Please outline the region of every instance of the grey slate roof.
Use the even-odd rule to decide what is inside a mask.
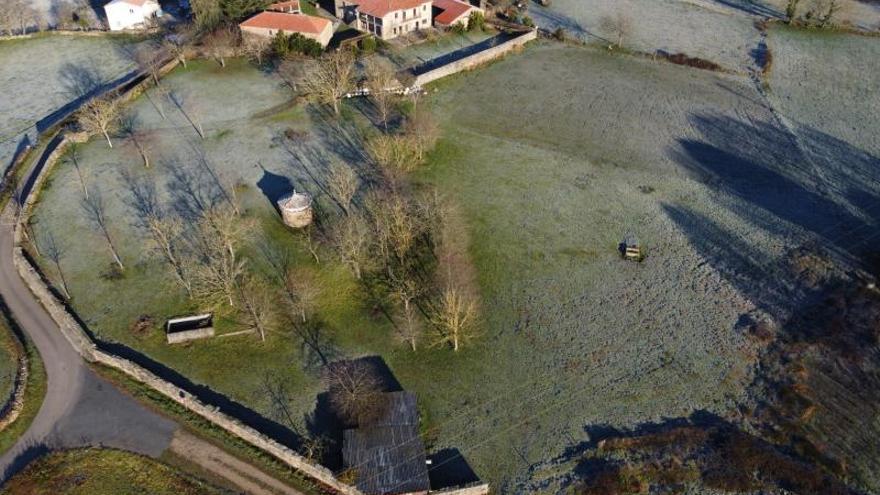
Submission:
[[[356,485],[363,493],[374,495],[397,494],[428,491],[430,487],[424,445],[419,435],[418,414],[415,395],[406,391],[384,394],[388,401],[388,406],[382,417],[370,424],[359,428],[345,431],[343,435],[343,460],[346,467],[356,469]]]

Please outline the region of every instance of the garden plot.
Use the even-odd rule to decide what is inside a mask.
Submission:
[[[602,26],[604,18],[622,16],[629,19],[629,32],[623,37],[623,45],[627,48],[652,53],[661,50],[670,53],[685,53],[690,56],[710,60],[729,70],[745,70],[753,65],[752,51],[759,43],[759,34],[753,25],[755,18],[737,10],[707,7],[701,3],[675,0],[555,0],[550,7],[542,7],[536,4],[530,4],[529,13],[540,27],[553,31],[560,27],[565,29],[569,34],[588,42],[609,45],[617,42],[617,35]]]
[[[474,392],[431,414],[439,418],[468,414],[469,423],[439,421],[438,445],[458,446],[479,474],[500,485],[500,491],[530,490],[519,484],[530,470],[590,437],[592,429],[627,428],[666,417],[682,417],[698,411],[724,415],[734,410],[751,378],[755,354],[744,327],[766,313],[784,314],[803,294],[787,285],[799,281],[785,258],[789,248],[844,220],[859,224],[838,198],[824,194],[813,177],[821,171],[802,168],[803,154],[749,81],[586,49],[540,45],[477,72],[468,73],[439,86],[435,106],[447,119],[445,138],[426,177],[463,204],[471,220],[474,253],[486,299],[488,361],[493,365]],[[629,233],[639,236],[649,256],[641,265],[620,261],[616,246]],[[825,244],[831,250],[840,238],[828,237]]]
[[[0,114],[4,117],[0,127],[0,171],[5,170],[16,152],[22,145],[35,143],[37,131],[34,126],[48,121],[47,117],[96,88],[124,76],[134,68],[133,63],[121,48],[130,42],[130,38],[118,37],[90,37],[43,35],[35,38],[0,42],[0,65],[5,69],[0,72]]]

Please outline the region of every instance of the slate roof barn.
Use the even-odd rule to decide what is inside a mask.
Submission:
[[[419,418],[415,395],[409,392],[393,392],[384,394],[387,403],[382,415],[376,420],[357,429],[345,430],[343,436],[343,460],[346,467],[355,469],[356,488],[369,495],[423,494],[430,490],[425,448],[419,434]]]

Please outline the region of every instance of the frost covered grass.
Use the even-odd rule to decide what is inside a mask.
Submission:
[[[133,69],[133,62],[119,49],[131,41],[129,37],[78,37],[47,34],[28,39],[0,41],[0,65],[4,68],[0,73],[0,115],[4,115],[0,127],[0,171],[5,170],[16,151],[23,144],[35,144],[36,135],[35,124],[79,97],[83,91],[123,76]]]
[[[584,41],[605,46],[616,43],[617,35],[602,21],[607,18],[616,19],[622,17],[629,20],[629,27],[622,40],[625,48],[649,53],[653,53],[661,50],[668,53],[682,53],[714,62],[729,70],[737,71],[746,69],[753,64],[751,52],[758,42],[759,33],[753,24],[756,19],[737,10],[724,8],[710,1],[650,0],[554,0],[549,8],[530,3],[529,13],[540,27],[553,31],[561,27],[569,34]]]

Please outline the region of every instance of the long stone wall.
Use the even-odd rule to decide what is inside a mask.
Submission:
[[[421,87],[432,82],[459,72],[471,69],[494,60],[503,56],[510,51],[517,49],[534,40],[538,37],[538,33],[537,29],[532,29],[516,37],[500,44],[477,53],[468,56],[416,76],[412,85],[416,87]]]
[[[64,336],[78,353],[88,362],[104,364],[120,371],[157,391],[220,428],[275,457],[292,468],[335,492],[347,495],[363,495],[356,488],[337,480],[329,469],[313,463],[292,450],[212,406],[202,403],[192,394],[164,380],[137,364],[99,349],[89,335],[48,286],[37,267],[33,265],[20,246],[25,233],[24,225],[36,200],[42,185],[58,161],[71,143],[88,141],[89,135],[82,133],[61,132],[52,138],[43,156],[37,158],[40,168],[30,184],[22,201],[22,209],[18,219],[6,219],[15,221],[14,237],[13,262],[22,279],[55,322]],[[130,101],[143,91],[148,83],[144,80],[130,87],[118,96],[122,102]],[[176,66],[177,60],[164,65],[160,72],[167,73]],[[13,208],[8,208],[5,214],[14,216]],[[121,88],[114,88],[110,91],[117,91]]]
[[[19,341],[19,339],[10,329],[11,337],[14,342],[14,356],[18,363],[16,374],[14,378],[12,392],[8,400],[0,409],[0,431],[2,431],[14,422],[19,417],[24,406],[24,400],[29,374],[29,364],[23,343]]]

